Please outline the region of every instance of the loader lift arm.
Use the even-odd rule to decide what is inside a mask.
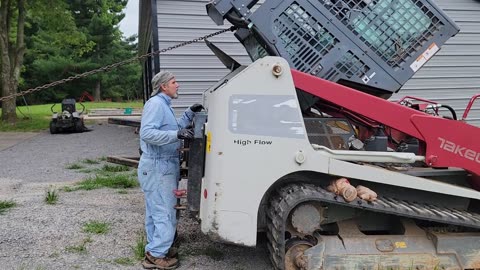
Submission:
[[[430,115],[420,111],[373,96],[320,78],[292,69],[292,74],[295,86],[300,89],[338,106],[341,110],[345,110],[368,118],[419,139],[425,144],[426,150],[425,156],[427,165],[435,168],[448,167],[456,167],[465,169],[480,176],[480,145],[477,140],[480,136],[480,128],[468,124],[462,121],[457,121]]]

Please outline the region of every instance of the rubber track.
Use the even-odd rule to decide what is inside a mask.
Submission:
[[[343,198],[325,190],[321,187],[309,184],[292,184],[281,188],[277,192],[271,199],[267,211],[267,228],[268,248],[270,252],[271,259],[275,269],[284,269],[285,239],[285,226],[288,215],[294,207],[300,203],[307,201],[317,201],[330,203],[388,214],[455,225],[473,228],[480,229],[480,214],[465,211],[445,208],[427,204],[423,204],[390,198],[384,197],[380,197],[373,203],[362,200],[358,198],[350,203],[346,202]]]

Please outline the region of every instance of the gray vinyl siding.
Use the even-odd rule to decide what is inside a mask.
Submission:
[[[166,69],[174,73],[180,85],[179,94],[181,97],[173,102],[174,108],[178,114],[193,103],[200,102],[202,93],[221,78],[227,74],[228,70],[213,54],[203,42],[199,42],[160,55],[160,65],[161,69]],[[205,7],[209,0],[196,0],[184,1],[174,0],[168,1],[162,0],[158,0],[157,5],[157,10],[159,45],[160,49],[167,47],[221,30],[230,26],[228,23],[223,26],[218,26],[207,16]],[[231,32],[228,32],[215,37],[208,39],[242,64],[249,64],[251,62],[244,49]]]
[[[462,116],[470,98],[476,94],[480,94],[480,1],[472,0],[434,0],[459,26],[461,30],[455,37],[451,38],[433,58],[407,83],[393,99],[408,95],[429,99],[444,104],[452,106],[455,110],[458,117]],[[480,99],[474,105],[468,116],[468,122],[480,127]]]
[[[430,99],[451,106],[456,110],[458,117],[461,117],[471,96],[480,93],[480,1],[474,0],[434,0],[451,18],[455,20],[461,29],[460,33],[448,41],[446,45],[396,94],[391,98],[394,100],[407,95]],[[202,92],[226,74],[228,71],[203,43],[197,43],[160,55],[160,69],[167,69],[175,73],[180,84],[180,90],[181,98],[173,102],[178,113],[192,103],[200,101]],[[229,26],[216,26],[206,14],[205,6],[208,0],[169,0],[157,0],[157,12],[159,44],[160,49],[210,33]],[[244,49],[231,33],[225,33],[210,40],[243,64],[247,64],[251,62]],[[468,119],[470,123],[480,126],[480,99],[470,112]]]

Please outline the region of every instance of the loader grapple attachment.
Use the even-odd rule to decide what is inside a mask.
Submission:
[[[399,90],[439,49],[448,39],[458,33],[459,29],[435,4],[432,0],[307,0],[279,1],[267,0],[254,11],[253,4],[259,1],[245,0],[220,0],[208,5],[209,15],[218,23],[219,14],[240,28],[235,35],[242,43],[254,61],[267,54],[284,57],[294,69],[366,92],[380,96],[388,97]],[[300,102],[303,107],[314,102],[314,97],[300,97]],[[242,25],[237,22],[244,20]]]

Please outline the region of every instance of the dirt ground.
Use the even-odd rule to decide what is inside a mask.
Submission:
[[[27,136],[13,136],[9,134],[0,133],[0,141],[5,142],[0,149],[0,201],[14,201],[17,205],[0,216],[0,269],[142,269],[139,259],[135,259],[134,248],[140,240],[143,232],[144,210],[143,195],[139,188],[123,190],[105,188],[92,190],[81,190],[68,192],[63,189],[89,176],[88,172],[82,172],[65,168],[70,164],[87,159],[97,159],[111,155],[133,156],[138,152],[138,137],[132,128],[113,125],[96,124],[90,127],[93,131],[85,133],[52,135],[45,131]],[[179,221],[180,249],[180,269],[272,269],[264,243],[260,243],[257,248],[250,248],[214,243],[201,233],[199,223],[183,214]],[[105,234],[96,234],[84,232],[83,225],[93,221],[107,223],[110,230]],[[46,191],[56,189],[60,198],[56,204],[50,205],[45,203]]]

